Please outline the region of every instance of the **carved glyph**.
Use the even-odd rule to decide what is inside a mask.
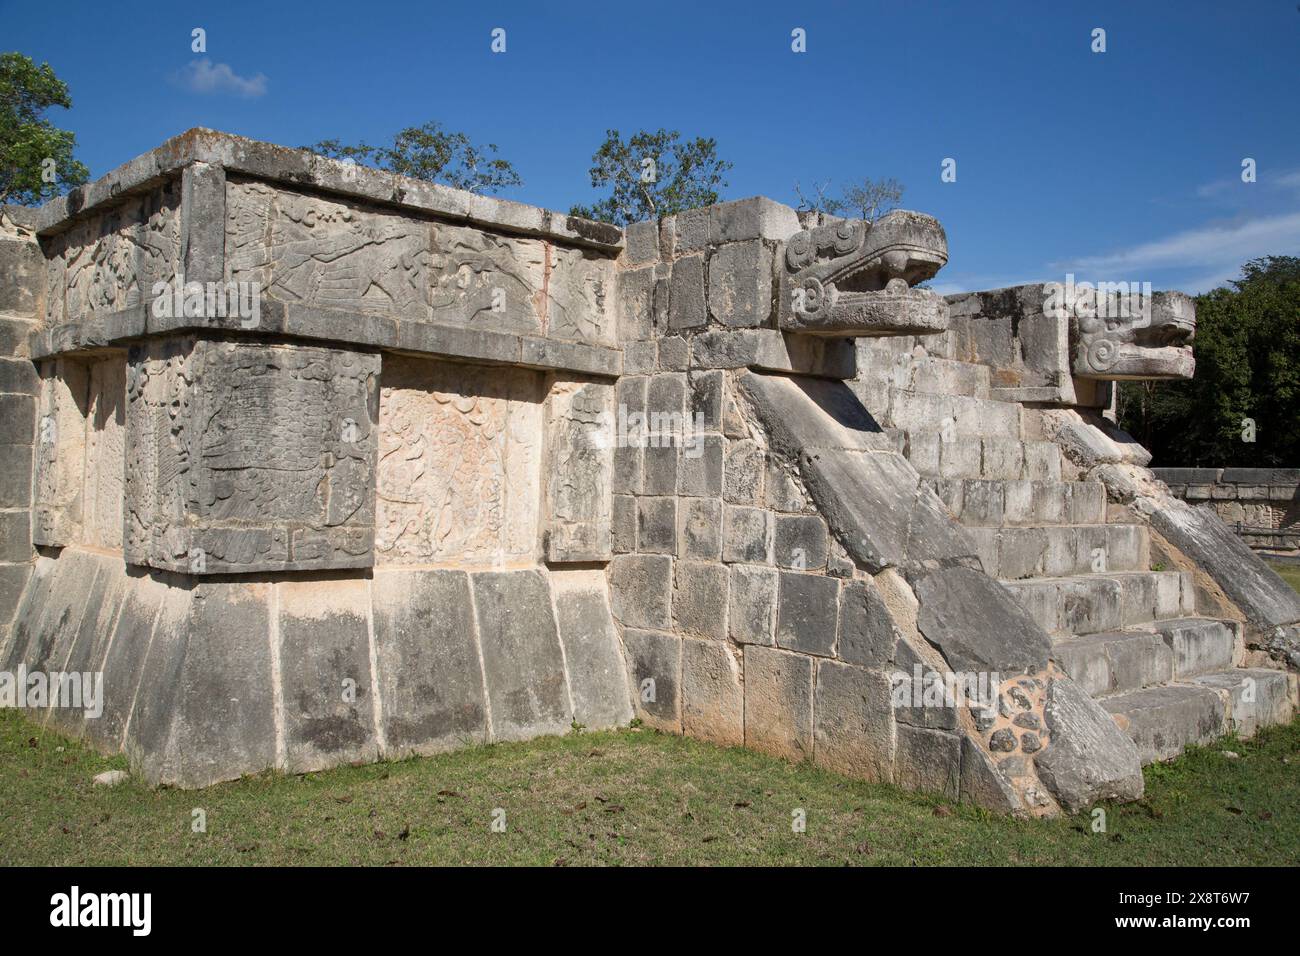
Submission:
[[[534,561],[537,548],[541,429],[542,376],[520,369],[493,368],[391,356],[386,359],[380,402],[376,542],[377,562],[416,564],[449,562],[489,565]]]
[[[154,282],[171,282],[180,269],[180,223],[178,190],[171,183],[150,193],[127,200],[105,212],[90,217],[47,242],[46,317],[51,325],[75,320],[90,312],[114,312],[148,301]]]
[[[128,388],[128,558],[140,564],[197,572],[351,567],[369,565],[373,535],[374,424],[379,356],[331,348],[172,339],[133,350]]]

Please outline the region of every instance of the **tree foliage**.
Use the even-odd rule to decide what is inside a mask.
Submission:
[[[680,132],[661,129],[655,132],[639,131],[624,141],[617,129],[608,130],[606,139],[593,156],[590,178],[594,189],[609,189],[609,194],[592,205],[573,205],[569,214],[622,226],[641,221],[659,218],[719,202],[719,190],[726,188],[725,174],[734,165],[718,158],[715,139],[702,137],[682,142]]]
[[[305,148],[334,159],[351,160],[398,174],[430,182],[436,182],[478,194],[493,193],[505,188],[522,185],[522,181],[512,163],[498,156],[496,144],[476,145],[464,133],[444,130],[439,122],[431,121],[417,127],[409,127],[396,133],[390,146],[378,147],[365,144],[345,145],[336,139],[324,140]]]
[[[1243,266],[1241,278],[1196,298],[1197,328],[1194,342],[1196,369],[1193,380],[1181,382],[1134,382],[1121,385],[1119,401],[1119,423],[1152,451],[1154,464],[1167,466],[1238,467],[1300,467],[1300,257],[1272,256],[1252,260]],[[1247,418],[1253,422],[1254,442],[1242,440]]]
[[[0,53],[0,202],[33,205],[62,194],[88,180],[89,173],[86,167],[74,158],[75,134],[58,128],[43,114],[52,107],[71,108],[71,101],[67,87],[56,75],[47,62],[37,66],[29,57],[17,52]]]
[[[897,179],[887,178],[876,180],[866,177],[845,184],[840,196],[828,195],[830,181],[813,185],[813,196],[806,195],[797,181],[794,188],[800,209],[815,211],[830,215],[855,216],[872,223],[891,210],[897,208],[902,198],[904,187]]]

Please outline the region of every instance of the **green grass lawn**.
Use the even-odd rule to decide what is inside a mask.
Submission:
[[[296,776],[267,773],[202,791],[150,790],[133,779],[114,789],[92,787],[94,773],[126,765],[39,729],[16,711],[0,711],[0,864],[359,864],[392,865],[443,864],[800,864],[1295,865],[1300,862],[1300,722],[1272,730],[1249,742],[1233,741],[1189,753],[1175,763],[1147,768],[1147,796],[1135,804],[1107,807],[1107,832],[1093,833],[1088,815],[1045,821],[1016,820],[746,752],[636,728],[489,746],[439,756]],[[195,808],[206,813],[207,833],[191,832]],[[505,810],[506,832],[492,832],[494,809]],[[806,832],[792,832],[794,810],[806,811]]]
[[[1271,568],[1289,584],[1300,593],[1300,564],[1273,562],[1269,562]]]

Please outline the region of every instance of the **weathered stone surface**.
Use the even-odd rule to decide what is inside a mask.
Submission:
[[[1137,507],[1149,516],[1151,524],[1173,545],[1196,562],[1226,592],[1253,623],[1268,627],[1300,621],[1300,596],[1270,569],[1209,509],[1189,506],[1173,497],[1139,499]]]
[[[953,733],[898,724],[896,728],[895,782],[905,788],[933,793],[952,800],[958,799],[960,792],[962,738]]]
[[[1049,683],[1045,708],[1045,719],[1051,743],[1034,758],[1040,778],[1062,805],[1073,812],[1100,800],[1135,800],[1143,794],[1143,780],[1138,750],[1105,710],[1071,679],[1058,678]]]
[[[889,781],[893,779],[894,745],[895,730],[890,702],[890,682],[883,673],[821,659],[817,664],[815,703],[815,761],[820,765],[840,773],[866,780]]]
[[[639,547],[642,552],[677,554],[677,516],[679,499],[672,496],[650,496],[638,498],[638,537]]]
[[[1022,802],[1003,774],[988,755],[968,736],[962,739],[959,798],[961,802],[973,804],[1001,812],[1017,813],[1023,809]]]
[[[842,592],[839,610],[837,656],[848,663],[869,667],[882,666],[894,660],[895,648],[901,636],[889,610],[875,585],[868,580],[855,580],[846,583]]]
[[[129,728],[126,749],[134,770],[150,782],[190,788],[203,787],[272,766],[277,758],[274,675],[270,637],[269,589],[265,583],[201,582],[190,592],[167,590],[144,667]]]
[[[623,639],[636,715],[651,727],[681,733],[681,700],[682,638],[665,632],[623,628]]]
[[[828,540],[825,522],[819,516],[776,515],[774,529],[774,562],[781,568],[812,571],[825,568],[828,550]]]
[[[724,504],[723,545],[723,560],[727,562],[766,563],[771,562],[771,513],[761,508],[755,508]]]
[[[627,685],[625,664],[610,609],[605,575],[599,570],[552,571],[550,579],[564,661],[573,702],[574,720],[589,728],[605,728],[626,724],[632,717],[631,695]]]
[[[376,549],[379,564],[421,564],[456,560],[473,566],[535,559],[539,526],[538,505],[542,463],[543,384],[538,373],[395,357],[384,359],[377,434]],[[578,437],[582,427],[557,409],[551,431],[556,442]],[[601,465],[580,490],[604,492],[609,475],[605,455],[587,463]],[[555,497],[569,515],[579,517],[579,502],[592,503],[592,494],[565,497],[556,486]],[[599,520],[580,526],[592,530],[594,544],[602,526]],[[570,391],[562,403],[567,411],[576,399]]]
[[[537,570],[478,573],[472,577],[474,603],[489,704],[488,716],[494,740],[520,740],[547,733],[559,734],[567,731],[574,717],[547,578]]]
[[[677,554],[681,557],[716,561],[721,559],[722,531],[722,504],[718,498],[680,498]]]
[[[1133,740],[1143,763],[1172,759],[1190,745],[1207,743],[1228,732],[1227,700],[1213,688],[1200,684],[1172,684],[1102,699],[1102,704],[1113,716],[1116,722]]]
[[[675,330],[686,329],[704,326],[707,322],[704,277],[704,256],[692,255],[677,260],[673,265],[671,281],[669,327]]]
[[[369,631],[370,589],[366,580],[319,580],[285,581],[275,585],[278,610],[279,668],[283,704],[284,768],[294,773],[318,770],[344,762],[377,760],[379,756]]]
[[[725,640],[727,635],[726,610],[727,604],[728,570],[725,565],[713,562],[678,560],[675,564],[672,603],[673,618],[677,632],[685,636],[720,641]]]
[[[954,567],[925,572],[917,576],[914,585],[919,603],[918,626],[928,641],[938,647],[953,670],[969,672],[994,671],[1005,674],[1045,666],[1051,649],[1050,640],[1003,588],[980,572],[967,568]]]
[[[626,628],[665,630],[671,628],[670,609],[670,596],[672,584],[672,558],[666,555],[617,555],[611,562],[609,578],[614,617]]]
[[[738,746],[744,743],[744,707],[742,669],[738,651],[723,642],[688,639],[682,640],[681,677],[681,720],[683,733],[725,746]]]
[[[544,529],[546,558],[550,562],[591,562],[608,560],[610,553],[610,518],[613,477],[613,445],[614,387],[598,383],[559,382],[553,387],[547,401],[545,480],[547,507]],[[528,443],[528,436],[516,435],[516,447]]]
[[[415,753],[432,753],[488,740],[484,682],[468,574],[461,571],[441,570],[412,571],[391,569],[375,573],[373,584],[373,631],[385,756],[399,757]]]
[[[132,350],[128,382],[126,496],[128,510],[126,548],[128,562],[195,574],[225,572],[368,566],[373,563],[375,458],[377,448],[378,356],[336,349],[177,339],[155,341]]]
[[[776,643],[783,648],[820,656],[832,656],[835,647],[836,627],[839,608],[839,580],[825,575],[780,571]]]
[[[793,760],[807,759],[813,755],[813,657],[750,644],[744,649],[745,746]]]
[[[731,639],[739,644],[773,645],[778,593],[778,573],[775,569],[743,564],[730,565],[728,632]]]
[[[709,260],[709,311],[715,319],[725,325],[733,327],[756,327],[764,324],[769,317],[772,301],[772,254],[760,239],[725,244],[715,250]]]

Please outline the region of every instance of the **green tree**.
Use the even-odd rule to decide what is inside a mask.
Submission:
[[[1270,256],[1245,263],[1240,279],[1196,297],[1197,329],[1194,341],[1196,372],[1191,381],[1121,383],[1119,402],[1119,422],[1153,452],[1154,464],[1170,466],[1237,467],[1294,467],[1300,464],[1300,285],[1300,257]],[[1242,440],[1246,418],[1253,422],[1254,442]]]
[[[59,80],[47,62],[38,66],[28,57],[16,52],[0,53],[0,203],[37,204],[85,183],[89,177],[88,169],[74,158],[75,134],[58,128],[43,114],[52,107],[71,108],[71,101],[66,84]]]
[[[590,178],[593,188],[610,190],[609,195],[590,206],[574,205],[569,214],[622,226],[641,221],[665,217],[689,209],[712,205],[720,200],[719,190],[726,188],[725,174],[734,165],[718,158],[715,139],[698,138],[683,142],[679,132],[661,129],[655,132],[639,131],[624,141],[618,130],[608,130],[606,139],[593,156]]]
[[[464,133],[444,130],[438,122],[430,121],[418,127],[410,127],[396,133],[391,146],[377,147],[365,144],[345,145],[336,139],[324,140],[305,148],[330,158],[353,161],[417,179],[440,183],[478,194],[493,193],[505,188],[522,185],[522,180],[511,162],[497,156],[497,145],[476,146]]]
[[[799,183],[795,183],[794,189],[801,210],[815,211],[830,215],[854,214],[858,217],[872,223],[891,210],[897,208],[905,188],[897,179],[889,178],[874,180],[869,177],[865,177],[846,184],[840,196],[828,195],[830,180],[818,186],[814,183],[812,196],[805,195]]]

